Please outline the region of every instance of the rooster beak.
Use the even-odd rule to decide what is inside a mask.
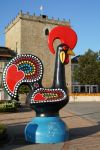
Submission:
[[[63,64],[65,60],[65,52],[63,51],[61,52],[60,53],[60,59]]]
[[[75,56],[75,54],[70,48],[67,52],[67,55],[70,55]]]
[[[60,60],[63,64],[65,61],[65,60],[68,56],[69,55],[75,56],[75,53],[71,50],[69,49],[66,54],[65,51],[61,51],[60,54]]]

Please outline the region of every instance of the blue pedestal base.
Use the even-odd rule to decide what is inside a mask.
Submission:
[[[68,140],[68,136],[69,134],[68,129],[64,122],[58,117],[35,117],[32,121],[28,123],[25,129],[25,137],[26,141],[33,143],[56,143],[63,142],[67,140]]]

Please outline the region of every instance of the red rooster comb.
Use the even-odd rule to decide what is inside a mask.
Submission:
[[[77,42],[77,36],[74,30],[69,27],[65,26],[58,26],[54,28],[50,31],[48,39],[48,45],[50,50],[54,55],[55,53],[55,51],[53,45],[54,40],[59,39],[60,39],[61,43],[64,43],[69,46],[70,49],[73,49],[75,46]]]

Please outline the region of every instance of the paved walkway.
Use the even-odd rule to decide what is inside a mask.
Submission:
[[[61,110],[60,115],[62,118],[67,124],[70,130],[70,134],[69,141],[65,142],[66,143],[52,144],[29,144],[25,142],[24,135],[24,128],[27,122],[31,120],[35,115],[36,114],[32,111],[23,112],[23,111],[19,113],[0,114],[0,123],[4,123],[8,125],[9,142],[6,144],[1,146],[0,149],[1,150],[42,150],[40,149],[47,150],[100,150],[100,124],[98,124],[90,120],[83,118],[80,117],[64,108],[64,109]]]

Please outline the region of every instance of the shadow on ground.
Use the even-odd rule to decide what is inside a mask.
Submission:
[[[35,149],[39,150],[43,149],[45,150],[49,149],[47,150],[61,150],[64,144],[65,143],[50,144],[35,144],[29,143],[25,141],[24,132],[24,128],[25,130],[26,123],[22,123],[24,124],[17,124],[9,125],[8,128],[8,138],[9,138],[7,143],[2,145],[0,145],[0,150],[34,150],[32,149],[37,150]]]
[[[25,150],[25,146],[28,150],[29,148],[27,147],[31,147],[33,145],[34,148],[34,146],[36,147],[38,145],[39,147],[39,144],[33,144],[27,143],[25,140],[24,134],[24,130],[26,125],[26,123],[22,123],[24,124],[14,124],[8,125],[8,143],[4,145],[0,145],[0,149],[1,148],[0,150],[14,150],[14,149],[24,147]],[[76,139],[85,137],[90,136],[91,136],[96,133],[100,131],[100,123],[94,126],[86,127],[78,128],[70,129],[69,138],[70,141]],[[63,146],[64,143],[61,143],[63,144],[59,146]],[[59,148],[56,150],[60,150]],[[52,147],[54,145],[53,143]],[[49,146],[51,145],[50,143]]]
[[[23,104],[24,105],[20,105],[22,106],[18,108],[18,112],[23,112],[21,113],[25,112],[29,112],[33,110],[27,105]]]
[[[85,137],[89,136],[93,136],[91,135],[98,133],[96,132],[100,132],[100,121],[97,125],[86,127],[76,128],[70,129],[69,134],[70,135],[69,140],[72,140]]]

